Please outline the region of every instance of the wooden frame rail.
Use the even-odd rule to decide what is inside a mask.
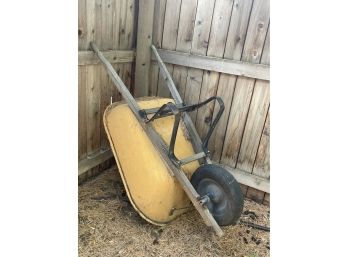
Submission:
[[[269,179],[263,178],[241,170],[232,168],[226,165],[215,163],[221,166],[227,170],[232,173],[232,174],[236,179],[239,183],[256,189],[270,194],[270,183]],[[93,157],[87,158],[79,161],[78,166],[78,176],[79,176],[85,173],[89,170],[106,161],[113,158],[113,154],[111,150],[102,151]]]
[[[110,159],[113,157],[113,153],[112,153],[111,149],[109,149],[105,151],[101,151],[97,154],[92,157],[88,157],[78,162],[78,176],[79,176],[85,173],[89,170]]]
[[[184,66],[194,68],[224,73],[228,74],[248,77],[265,80],[270,80],[270,65],[256,64],[228,59],[219,58],[199,55],[175,51],[161,49],[157,49],[158,52],[164,63],[166,63]],[[155,58],[152,54],[152,60],[155,60]]]
[[[107,60],[111,63],[129,63],[134,61],[135,57],[135,51],[131,50],[110,50],[106,51],[102,51],[103,54]],[[99,58],[95,55],[93,51],[79,51],[78,54],[78,65],[86,65],[101,64]]]
[[[218,165],[219,165],[231,173],[239,183],[253,188],[267,193],[270,193],[270,180],[250,173],[236,168],[232,168],[226,165],[218,164],[220,163],[214,163]]]

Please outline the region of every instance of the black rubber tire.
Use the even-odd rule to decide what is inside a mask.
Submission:
[[[216,221],[220,226],[235,225],[242,213],[244,202],[244,197],[239,184],[230,172],[217,165],[211,164],[207,164],[199,167],[194,173],[191,178],[191,183],[200,196],[208,195],[210,199],[207,204],[208,209],[212,214]]]

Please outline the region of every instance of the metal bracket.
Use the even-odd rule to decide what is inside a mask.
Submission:
[[[148,123],[160,118],[166,117],[172,115],[176,116],[175,117],[170,144],[168,150],[168,155],[172,162],[177,166],[181,166],[199,159],[209,156],[210,154],[209,150],[207,149],[208,143],[213,131],[217,124],[224,110],[224,105],[222,99],[219,97],[213,96],[206,100],[197,104],[189,105],[185,105],[183,104],[177,105],[171,102],[166,103],[159,108],[143,109],[139,111],[139,115],[144,119],[145,123]],[[178,129],[180,120],[181,113],[191,112],[200,108],[214,100],[218,101],[219,106],[219,110],[209,129],[207,134],[202,143],[203,152],[198,153],[192,156],[190,156],[182,160],[178,160],[174,153],[174,148]],[[146,116],[149,114],[154,114],[150,119]]]

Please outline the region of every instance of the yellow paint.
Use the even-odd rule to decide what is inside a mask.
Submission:
[[[104,114],[104,124],[119,170],[129,198],[133,206],[142,217],[153,224],[160,225],[167,223],[174,219],[187,210],[175,211],[173,215],[169,215],[172,208],[180,208],[189,206],[190,202],[182,188],[175,178],[171,176],[164,162],[159,155],[134,115],[126,103],[122,102],[110,104]],[[193,148],[191,144],[185,137],[184,127],[180,124],[178,132],[174,151],[179,160],[194,154]],[[173,115],[165,118],[158,119],[153,122],[154,129],[160,134],[164,141],[168,146],[170,141],[174,119]],[[173,99],[155,98],[141,98],[137,100],[140,108],[150,108],[159,107],[170,101],[173,102]],[[184,173],[190,178],[193,173],[199,166],[198,162],[196,161],[183,166]]]

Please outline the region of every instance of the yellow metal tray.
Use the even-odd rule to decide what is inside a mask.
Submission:
[[[106,108],[103,119],[106,132],[121,176],[129,198],[136,211],[145,219],[149,222],[158,225],[162,225],[171,221],[186,211],[191,204],[182,187],[176,179],[172,176],[167,167],[129,107],[125,102],[116,102]],[[185,158],[194,154],[194,150],[187,136],[186,128],[180,123],[176,140],[174,152],[179,159]],[[168,146],[169,145],[174,121],[174,116],[163,117],[152,122],[154,128]],[[135,99],[141,109],[157,108],[168,102],[174,102],[172,99],[151,97]],[[182,168],[185,174],[189,179],[193,173],[199,166],[198,160],[182,166]]]

